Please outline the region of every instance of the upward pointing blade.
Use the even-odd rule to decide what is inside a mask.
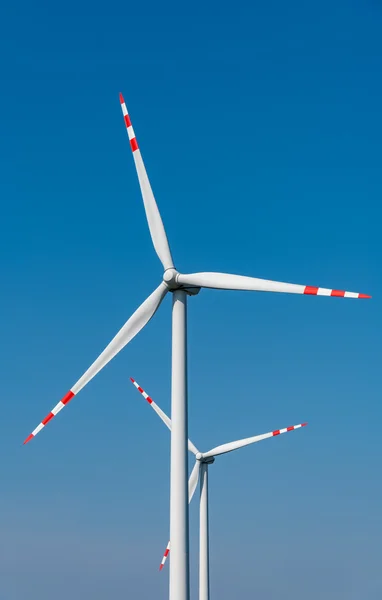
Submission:
[[[151,236],[155,250],[163,266],[164,270],[174,267],[173,261],[164,227],[147,174],[127,109],[122,94],[120,94],[120,102],[129,139],[137,172],[142,195],[147,219]]]
[[[143,389],[139,385],[133,378],[129,378],[137,389],[143,396],[166,425],[171,432],[171,420]],[[188,439],[188,448],[195,456],[199,452],[193,443]]]
[[[185,274],[178,274],[177,278],[177,282],[183,285],[188,286],[230,290],[256,291],[269,292],[279,292],[310,295],[315,295],[330,296],[352,298],[369,298],[372,297],[364,294],[316,287],[286,283],[243,276],[229,274],[209,272],[201,272],[203,273]]]
[[[167,286],[162,282],[158,287],[141,305],[133,314],[97,359],[62,399],[36,428],[25,440],[24,444],[30,441],[57,413],[61,411],[64,407],[116,354],[123,349],[126,344],[134,338],[153,316],[161,303],[168,290]]]
[[[207,452],[202,454],[202,458],[214,457],[243,447],[263,440],[272,437],[291,431],[298,429],[307,425],[307,423],[300,424],[277,430],[264,434],[251,437],[224,444],[216,447]]]

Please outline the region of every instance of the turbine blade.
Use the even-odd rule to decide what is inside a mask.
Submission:
[[[105,349],[84,374],[47,416],[25,440],[24,445],[39,433],[52,418],[65,407],[74,396],[105,366],[116,354],[122,350],[127,343],[131,341],[148,322],[152,318],[162,301],[168,290],[167,286],[162,282],[158,287],[141,305],[128,320]]]
[[[267,433],[260,435],[239,440],[221,445],[214,448],[207,452],[202,454],[202,458],[214,457],[243,447],[263,440],[272,437],[291,431],[298,429],[307,425],[307,423],[304,423],[277,430]]]
[[[250,291],[277,292],[311,295],[331,296],[351,298],[369,298],[372,297],[364,294],[323,288],[279,282],[231,274],[202,272],[204,273],[184,274],[177,275],[177,282],[185,286],[211,288],[215,289],[236,290]]]
[[[151,406],[168,428],[171,432],[171,420],[152,399],[134,379],[130,378],[133,384],[137,389],[143,396]],[[199,452],[193,443],[188,439],[188,448],[195,456]]]
[[[170,541],[169,541],[163,556],[159,569],[160,571],[162,570],[164,566],[170,551],[171,543]]]
[[[197,460],[191,473],[189,480],[189,503],[190,503],[192,499],[196,489],[198,483],[200,471],[200,461]]]
[[[189,504],[191,501],[197,486],[199,478],[200,468],[200,461],[197,460],[191,473],[189,480]],[[169,554],[171,545],[169,541],[165,551],[160,565],[159,570],[162,570]]]
[[[120,94],[120,101],[123,115],[131,147],[139,181],[149,228],[153,244],[156,252],[163,266],[164,270],[174,267],[170,249],[161,216],[153,194],[152,190],[131,122],[122,94]]]

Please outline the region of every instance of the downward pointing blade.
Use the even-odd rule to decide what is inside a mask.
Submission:
[[[158,287],[142,304],[133,314],[97,359],[71,389],[27,438],[24,442],[24,445],[31,440],[57,413],[61,411],[76,394],[107,364],[116,354],[122,350],[127,343],[131,341],[148,322],[152,318],[162,301],[168,290],[167,286],[162,282]]]
[[[309,286],[279,282],[237,275],[209,272],[201,272],[203,273],[185,274],[179,274],[177,277],[177,282],[183,285],[188,286],[200,287],[218,289],[251,291],[274,292],[292,293],[297,294],[331,296],[351,298],[369,298],[372,297],[364,294]]]
[[[129,139],[137,172],[142,195],[147,219],[151,236],[155,250],[165,270],[174,267],[170,249],[164,227],[147,174],[127,109],[122,94],[120,94],[120,102]]]
[[[189,504],[191,501],[197,486],[199,478],[200,470],[200,462],[197,460],[191,473],[189,480]],[[169,540],[160,565],[159,570],[162,570],[169,554],[171,545]]]
[[[133,378],[130,378],[133,384],[137,389],[143,396],[166,425],[171,432],[171,420],[143,389],[139,385]],[[192,442],[188,439],[188,448],[195,456],[199,452]]]
[[[159,569],[160,571],[162,570],[164,566],[170,551],[171,546],[171,542],[169,541],[163,556]]]
[[[283,429],[275,430],[271,432],[256,436],[239,440],[229,443],[224,444],[216,447],[207,452],[202,454],[202,458],[213,457],[226,453],[263,440],[272,437],[291,431],[298,429],[307,425],[307,423],[300,424],[289,427]]]
[[[192,499],[196,489],[198,483],[200,471],[200,461],[197,460],[191,473],[189,480],[189,503],[190,503]]]

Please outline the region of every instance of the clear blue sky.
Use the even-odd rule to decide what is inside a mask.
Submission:
[[[381,599],[381,368],[381,267],[382,11],[379,2],[283,2],[223,4],[214,0],[185,7],[176,2],[106,3],[28,3],[23,0],[3,8],[1,23],[1,243],[2,433],[0,440],[0,598],[43,600],[167,597],[168,573],[157,570],[168,537],[169,434],[129,382],[133,375],[167,412],[170,405],[170,297],[147,327],[28,447],[22,441],[80,376],[133,311],[161,280],[161,266],[152,248],[118,98],[119,91],[124,93],[179,270],[217,270],[373,294],[369,301],[262,294],[205,291],[189,301],[190,437],[200,449],[307,420],[310,427],[218,459],[211,470],[211,568],[213,597],[220,600],[287,597],[296,600],[372,600]],[[191,508],[193,598],[197,592],[197,505]]]

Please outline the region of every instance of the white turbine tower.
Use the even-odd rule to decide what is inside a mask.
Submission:
[[[150,184],[130,119],[122,95],[120,95],[121,106],[137,172],[149,228],[153,244],[164,270],[162,282],[131,316],[101,354],[44,419],[25,440],[24,444],[30,441],[53,417],[57,415],[104,366],[132,340],[153,316],[168,292],[173,293],[172,322],[172,397],[171,414],[173,422],[171,440],[170,529],[172,548],[172,564],[170,574],[170,600],[189,600],[188,517],[187,470],[187,296],[197,294],[203,287],[216,289],[279,292],[310,295],[337,296],[349,298],[370,298],[367,295],[323,288],[292,284],[221,273],[205,273],[183,274],[176,270],[162,221]]]
[[[201,453],[189,439],[188,442],[188,448],[195,456],[195,463],[189,479],[189,504],[192,499],[200,477],[199,535],[199,600],[209,600],[210,596],[209,561],[209,512],[208,489],[208,467],[215,461],[215,457],[281,434],[298,429],[307,425],[307,422],[282,429],[220,445],[206,452]],[[171,420],[135,380],[130,378],[134,385],[147,401],[165,424],[171,430]],[[170,541],[167,546],[160,565],[160,570],[162,570],[170,551]]]

